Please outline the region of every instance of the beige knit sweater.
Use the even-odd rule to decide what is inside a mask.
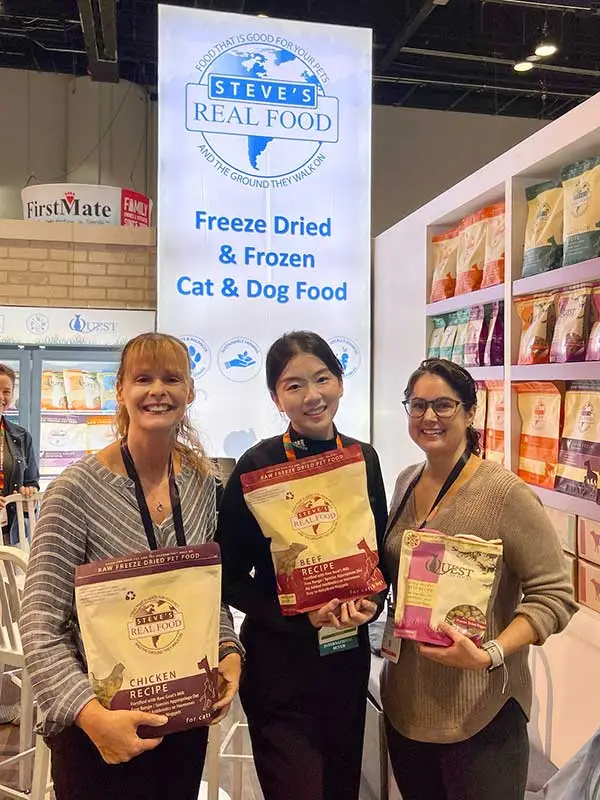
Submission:
[[[460,488],[454,497],[443,504],[429,526],[450,535],[467,534],[487,539],[503,539],[504,553],[497,594],[488,614],[487,639],[494,639],[518,613],[526,617],[538,633],[538,643],[543,644],[547,637],[563,629],[577,609],[566,563],[555,532],[536,495],[522,480],[496,463],[483,461],[471,479]],[[403,639],[398,665],[386,662],[382,676],[381,691],[384,710],[396,730],[415,741],[445,743],[465,740],[481,730],[496,716],[508,698],[515,698],[529,717],[532,697],[527,648],[507,658],[509,679],[506,691],[502,694],[503,670],[475,671],[446,667],[420,656],[415,643]],[[403,531],[416,525],[414,500],[411,496],[397,523],[387,536],[383,559],[389,575],[396,581]],[[390,520],[421,465],[404,470],[397,479],[390,515]]]

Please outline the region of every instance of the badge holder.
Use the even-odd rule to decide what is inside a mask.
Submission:
[[[401,647],[401,639],[394,637],[394,623],[395,607],[388,601],[387,610],[387,617],[382,640],[381,651],[382,657],[394,664],[398,664]]]
[[[357,627],[341,629],[342,630],[332,627],[323,627],[318,630],[319,650],[321,656],[325,656],[340,652],[357,648],[359,643]]]

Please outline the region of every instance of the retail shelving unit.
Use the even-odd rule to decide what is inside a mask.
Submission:
[[[433,317],[477,304],[504,299],[505,366],[472,369],[474,379],[505,381],[505,422],[506,440],[505,466],[517,470],[521,423],[511,385],[518,380],[600,380],[600,362],[522,366],[516,364],[521,327],[512,302],[517,296],[556,289],[582,282],[600,280],[600,258],[522,279],[523,244],[527,213],[526,187],[558,176],[562,167],[579,159],[600,154],[600,93],[521,143],[376,238],[374,256],[373,442],[380,456],[389,491],[400,468],[423,458],[409,438],[400,402],[407,377],[425,355]],[[600,614],[582,608],[565,633],[551,640],[542,650],[543,658],[534,659],[537,698],[535,722],[548,755],[560,766],[597,729],[600,718]],[[464,216],[502,199],[506,202],[506,259],[504,284],[435,303],[428,303],[431,279],[430,238],[459,222]],[[600,505],[549,490],[535,489],[545,505],[600,521]],[[548,687],[550,702],[541,698]],[[402,188],[402,176],[398,176],[399,192]]]

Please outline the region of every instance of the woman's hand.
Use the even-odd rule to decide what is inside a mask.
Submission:
[[[377,604],[370,600],[362,599],[340,603],[338,599],[333,599],[326,606],[307,614],[311,623],[317,629],[325,626],[340,629],[357,627],[370,621],[377,611]]]
[[[23,486],[19,489],[19,493],[24,497],[27,498],[31,497],[37,493],[38,491],[37,487],[33,486]]]
[[[219,699],[213,706],[213,711],[218,712],[215,717],[211,720],[211,725],[217,724],[223,720],[229,711],[232,702],[239,687],[242,663],[240,654],[235,653],[230,653],[221,660],[218,665],[219,687]]]
[[[477,647],[472,640],[462,634],[453,626],[446,623],[440,623],[437,629],[446,634],[454,641],[450,647],[419,645],[419,651],[422,656],[449,667],[453,667],[462,669],[481,670],[487,669],[491,663],[491,659],[487,652]]]
[[[106,763],[115,764],[127,762],[143,752],[156,748],[162,741],[162,737],[143,739],[136,734],[138,726],[160,727],[168,723],[168,717],[139,711],[119,710],[107,710],[96,700],[92,700],[82,710],[77,717],[75,722],[88,736],[95,745]]]

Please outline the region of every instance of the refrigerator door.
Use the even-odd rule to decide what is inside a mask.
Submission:
[[[32,434],[39,453],[40,465],[40,484],[42,489],[65,468],[88,454],[97,452],[115,439],[113,420],[116,406],[115,381],[120,351],[116,349],[70,350],[46,349],[33,353],[32,392],[33,406],[37,411],[32,421]]]
[[[9,367],[14,371],[16,376],[12,406],[5,413],[7,419],[30,430],[31,416],[30,412],[31,360],[31,351],[23,348],[16,348],[0,347],[0,363]]]

